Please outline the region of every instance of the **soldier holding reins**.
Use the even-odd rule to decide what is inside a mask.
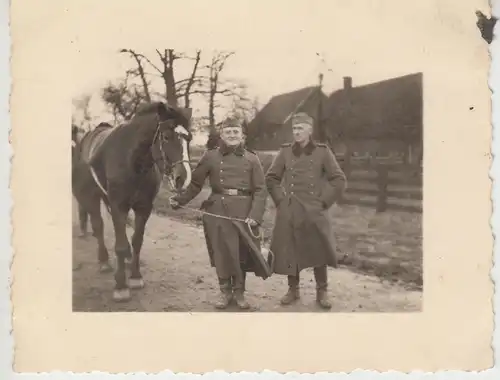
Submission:
[[[263,169],[257,155],[244,147],[242,125],[234,119],[229,119],[221,125],[221,146],[206,151],[193,172],[191,184],[184,193],[171,198],[170,204],[175,209],[188,203],[200,193],[206,179],[208,177],[212,193],[201,207],[207,214],[203,215],[203,225],[211,266],[216,268],[220,289],[220,296],[215,306],[220,309],[226,308],[233,298],[242,310],[250,307],[244,296],[247,272],[253,272],[258,275],[258,266],[252,258],[251,250],[234,224],[242,220],[251,228],[257,229],[263,218],[267,194]],[[253,235],[255,245],[260,249],[260,242],[254,230]],[[241,220],[236,222],[230,219]]]

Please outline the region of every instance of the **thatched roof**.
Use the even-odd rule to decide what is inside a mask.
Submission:
[[[282,124],[286,121],[287,117],[295,111],[305,111],[311,113],[317,106],[318,86],[310,86],[294,91],[273,96],[267,104],[259,111],[255,117],[249,124],[249,130],[259,126],[272,124],[277,125]],[[326,103],[328,97],[321,91],[321,100]],[[316,117],[315,113],[310,116]]]
[[[422,111],[423,102],[422,95],[422,73],[417,73],[356,87],[345,88],[334,92],[329,96],[325,121],[327,128],[335,135],[346,133],[355,138],[402,138],[403,134],[412,135],[416,138],[421,138],[423,120]]]

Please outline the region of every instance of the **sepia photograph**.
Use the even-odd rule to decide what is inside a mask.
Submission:
[[[313,54],[285,51],[221,50],[160,48],[153,50],[123,48],[101,52],[96,58],[107,63],[105,69],[88,78],[73,92],[71,128],[73,289],[73,311],[190,312],[232,311],[281,312],[420,312],[423,294],[422,240],[423,116],[423,72],[401,72],[399,68],[367,71],[359,68],[364,65],[345,64],[339,67],[328,49]]]
[[[492,12],[485,0],[458,2],[453,0],[315,1],[236,2],[228,0],[177,2],[123,0],[55,2],[20,0],[12,3],[12,184],[12,335],[15,345],[13,369],[32,373],[58,371],[156,374],[266,371],[308,373],[323,372],[485,370],[493,365],[492,333],[494,329],[493,282],[491,93],[488,72],[498,12]],[[272,341],[272,354],[262,346]]]

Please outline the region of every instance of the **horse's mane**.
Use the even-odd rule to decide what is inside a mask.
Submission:
[[[162,119],[166,119],[171,118],[181,119],[183,125],[187,126],[189,125],[189,121],[186,117],[177,107],[171,106],[165,103],[160,101],[155,101],[157,102],[152,102],[141,104],[136,111],[135,116],[142,116],[147,115],[151,113],[155,113],[159,114]]]
[[[159,102],[151,102],[142,104],[138,106],[136,113],[136,115],[146,115],[150,113],[158,113],[161,109],[162,107],[165,111],[169,111],[169,107],[162,102],[157,101]]]

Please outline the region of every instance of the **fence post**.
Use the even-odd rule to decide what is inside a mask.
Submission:
[[[348,177],[346,173],[345,166],[345,157],[343,156],[338,156],[340,157],[336,157],[339,165],[341,169],[346,177],[346,178],[348,182]],[[336,203],[339,204],[339,205],[344,203],[345,199],[344,194],[346,192],[342,192],[339,196]]]
[[[388,167],[385,165],[378,165],[377,170],[378,176],[377,178],[379,194],[378,192],[377,206],[376,209],[377,213],[384,212],[387,210],[387,202],[388,194],[387,190],[388,184]]]

